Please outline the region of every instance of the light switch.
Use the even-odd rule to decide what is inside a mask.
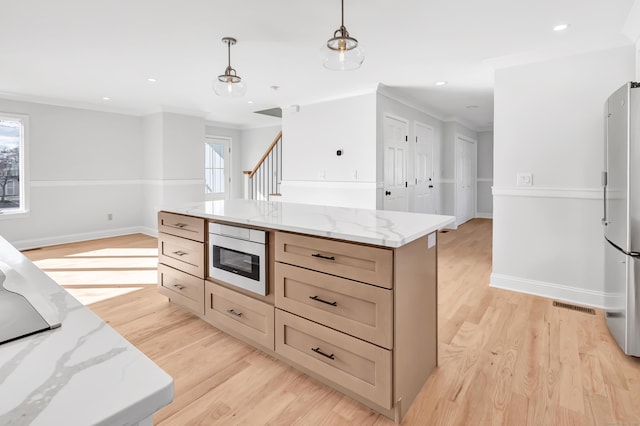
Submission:
[[[517,186],[531,186],[533,185],[533,181],[532,174],[530,173],[517,173]]]

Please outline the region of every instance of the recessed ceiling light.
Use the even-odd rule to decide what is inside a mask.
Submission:
[[[553,27],[553,31],[558,32],[564,31],[565,30],[569,28],[571,26],[568,24],[559,24]]]
[[[469,109],[476,109],[480,106],[476,105],[467,105],[466,108]]]
[[[274,91],[278,91],[280,88],[280,86],[274,85],[269,87],[271,88],[269,89],[272,89]]]
[[[109,101],[110,99],[110,97],[103,97],[102,99],[106,101]]]
[[[248,103],[249,104],[253,104],[253,101],[249,100]]]
[[[437,86],[443,86],[449,83],[446,81],[438,81],[434,83]]]
[[[155,78],[148,78],[147,81],[153,83],[157,82],[157,79]]]

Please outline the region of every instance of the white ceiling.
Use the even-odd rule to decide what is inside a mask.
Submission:
[[[635,0],[345,0],[345,26],[367,52],[362,69],[348,72],[327,71],[320,65],[319,50],[340,24],[340,0],[128,0],[3,0],[0,4],[0,97],[11,98],[145,115],[160,110],[202,115],[209,120],[248,127],[276,124],[276,119],[252,113],[256,110],[307,103],[373,91],[379,83],[398,90],[407,99],[444,119],[458,119],[478,130],[488,128],[493,119],[493,69],[564,55],[632,44],[621,32]],[[232,65],[248,84],[248,92],[244,99],[221,99],[212,92],[212,80],[226,68],[226,46],[220,40],[224,35],[238,38],[238,44],[232,47]],[[553,25],[567,22],[572,26],[563,33],[552,32]],[[450,82],[445,86],[434,86],[439,79]],[[146,81],[150,77],[157,78],[156,84]],[[276,92],[270,86],[281,86]]]

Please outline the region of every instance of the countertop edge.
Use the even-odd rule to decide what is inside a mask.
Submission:
[[[455,222],[455,217],[439,215],[447,218],[399,240],[392,240],[373,238],[345,233],[319,230],[317,229],[277,224],[251,219],[246,219],[193,211],[189,208],[180,208],[164,206],[158,210],[176,214],[182,214],[205,219],[258,227],[268,229],[292,232],[347,241],[386,247],[393,248],[399,248],[426,235],[430,234],[450,224]]]

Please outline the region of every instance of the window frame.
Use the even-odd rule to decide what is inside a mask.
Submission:
[[[204,140],[205,145],[220,143],[226,144],[226,154],[224,161],[224,177],[225,179],[224,192],[220,193],[207,193],[206,190],[207,173],[208,169],[206,167],[206,158],[204,158],[203,167],[205,174],[204,196],[206,200],[211,200],[228,199],[230,198],[232,182],[232,158],[231,160],[232,152],[231,148],[232,144],[232,138],[228,136],[206,135]]]
[[[24,114],[12,113],[0,111],[0,119],[12,120],[20,122],[22,126],[20,145],[19,174],[20,208],[6,211],[0,208],[0,220],[14,219],[20,217],[28,216],[30,213],[30,176],[28,164],[29,152],[29,116]]]

